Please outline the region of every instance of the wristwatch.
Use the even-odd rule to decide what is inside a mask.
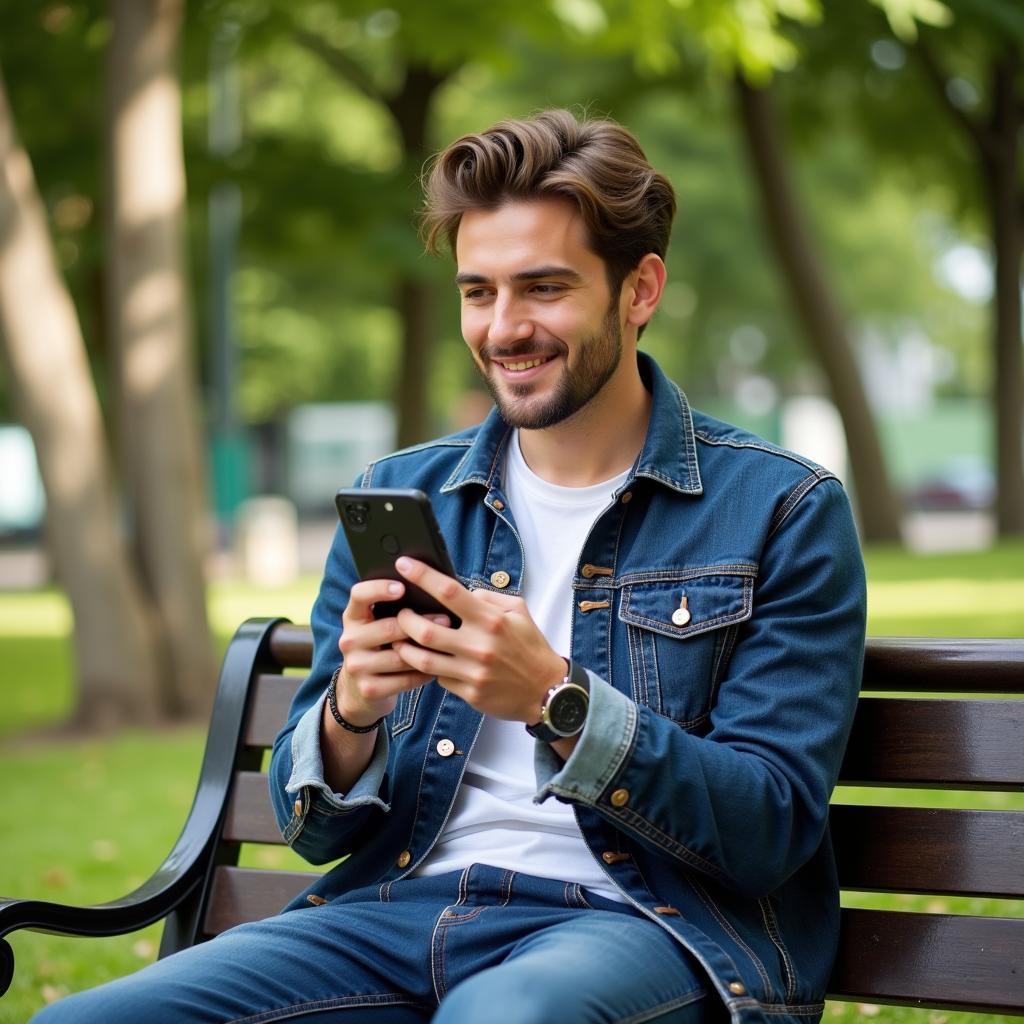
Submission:
[[[585,670],[570,659],[565,659],[567,664],[567,676],[548,690],[542,704],[540,721],[533,725],[526,724],[526,731],[536,738],[549,743],[559,739],[577,735],[584,727],[589,706],[589,679]]]

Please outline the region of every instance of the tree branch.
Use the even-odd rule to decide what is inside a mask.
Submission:
[[[920,37],[914,48],[918,55],[925,73],[941,103],[955,122],[961,127],[968,139],[982,154],[987,159],[993,159],[995,155],[993,139],[983,124],[973,118],[965,111],[953,103],[948,93],[949,78],[940,67],[936,56]]]
[[[377,86],[365,69],[345,53],[326,42],[319,36],[304,29],[295,28],[295,38],[298,43],[321,59],[329,69],[345,79],[370,99],[384,104],[388,104],[388,99]]]

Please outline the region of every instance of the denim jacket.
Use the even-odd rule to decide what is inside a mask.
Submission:
[[[539,740],[535,748],[536,798],[571,802],[585,841],[611,882],[638,911],[672,933],[701,963],[736,1022],[817,1019],[836,947],[839,921],[837,876],[827,826],[828,805],[855,709],[863,658],[865,587],[859,545],[845,492],[832,472],[690,408],[684,395],[646,355],[637,356],[653,402],[648,432],[637,462],[584,541],[573,586],[572,657],[589,671],[592,698],[586,727],[567,763]],[[443,830],[480,725],[481,714],[434,682],[403,694],[378,735],[370,765],[347,794],[335,794],[324,783],[318,739],[326,683],[338,663],[341,615],[356,576],[344,535],[338,531],[312,615],[315,660],[273,749],[271,796],[286,842],[317,865],[346,856],[307,891],[323,897],[412,874]],[[383,458],[366,469],[363,486],[419,487],[430,496],[462,583],[517,594],[523,577],[523,554],[500,474],[510,429],[493,412],[481,426]],[[454,757],[436,748],[442,738],[454,742]],[[672,618],[685,597],[689,615]]]

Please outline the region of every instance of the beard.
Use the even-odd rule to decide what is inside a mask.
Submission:
[[[530,401],[537,387],[531,383],[515,384],[496,381],[488,370],[475,363],[502,419],[511,427],[522,429],[544,429],[565,421],[581,409],[597,395],[614,374],[621,360],[622,348],[622,335],[618,320],[617,304],[611,304],[597,332],[583,339],[577,349],[577,359],[574,365],[567,365],[549,397]],[[518,348],[500,350],[486,346],[480,351],[485,363],[494,357],[524,359],[564,354],[564,345],[554,350],[550,345],[542,348],[527,343]]]

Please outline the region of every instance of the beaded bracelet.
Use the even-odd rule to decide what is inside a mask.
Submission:
[[[366,726],[357,726],[345,720],[338,710],[336,695],[336,683],[343,666],[339,666],[332,675],[327,690],[327,698],[330,710],[335,721],[344,729],[353,733],[364,734],[376,730],[384,720],[383,716],[373,723]]]

